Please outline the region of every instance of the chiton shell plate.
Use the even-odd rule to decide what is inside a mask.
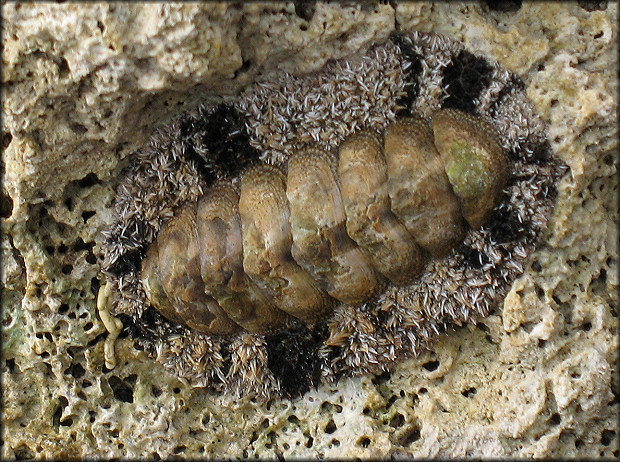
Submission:
[[[379,373],[429,347],[446,326],[466,323],[486,315],[499,304],[523,269],[545,228],[563,166],[553,155],[546,140],[545,127],[525,95],[522,81],[496,63],[465,49],[459,42],[435,34],[394,35],[385,43],[374,46],[367,53],[328,63],[321,71],[305,76],[274,74],[248,88],[233,103],[205,105],[181,115],[157,130],[133,158],[119,185],[115,205],[115,218],[105,233],[103,270],[115,296],[111,312],[122,319],[125,328],[158,360],[195,385],[263,397],[300,394],[321,381],[335,380],[342,375]],[[206,334],[201,327],[219,317],[193,318],[191,313],[163,316],[153,308],[151,301],[173,292],[186,304],[196,298],[196,288],[174,279],[179,273],[147,263],[156,250],[168,254],[177,268],[190,266],[172,240],[161,238],[161,232],[181,234],[200,224],[205,234],[214,233],[214,211],[207,206],[197,214],[194,206],[210,194],[238,209],[239,224],[233,219],[226,230],[219,228],[218,235],[235,236],[248,213],[248,204],[229,199],[246,186],[258,194],[265,185],[256,179],[269,170],[285,171],[292,154],[314,150],[335,156],[363,133],[379,133],[398,153],[399,131],[410,117],[425,119],[452,112],[464,115],[429,136],[440,149],[445,170],[469,228],[452,246],[433,249],[416,279],[382,283],[378,293],[324,310],[316,322],[286,322],[286,328],[269,330],[270,314],[255,315],[244,328],[224,336],[231,326],[219,325]],[[230,280],[237,286],[258,284],[240,269],[259,243],[235,250],[242,253],[245,261],[226,259],[226,277],[207,289],[230,301]],[[464,155],[463,146],[452,141],[459,136],[465,145],[491,154],[485,161],[472,160],[468,169],[453,160]],[[407,179],[388,169],[391,209],[398,208],[396,190],[408,191]],[[201,264],[214,268],[208,256],[224,250],[202,248],[206,245],[190,238],[190,244],[203,261],[190,271],[201,272]],[[473,191],[471,178],[484,178],[500,170],[502,181],[487,182],[487,191]],[[336,173],[342,189],[370,186],[357,184],[342,171]],[[174,216],[185,215],[186,223],[168,230],[165,224]],[[282,218],[282,213],[263,217],[265,230]],[[496,200],[492,207],[480,207],[479,197]],[[253,299],[264,295],[265,287],[248,292]],[[509,161],[494,165],[498,149]],[[478,126],[473,138],[463,125]],[[295,220],[301,211],[291,208],[289,219]],[[280,252],[291,251],[290,243],[285,243]],[[231,253],[236,244],[226,239]],[[345,200],[344,208],[356,205]]]

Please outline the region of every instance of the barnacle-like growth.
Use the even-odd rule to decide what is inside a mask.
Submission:
[[[301,77],[283,74],[245,90],[234,103],[203,106],[183,114],[158,131],[136,155],[118,187],[115,218],[106,232],[103,268],[115,303],[108,309],[155,358],[195,385],[264,397],[299,394],[322,381],[334,380],[343,375],[378,373],[430,346],[447,325],[460,325],[485,315],[499,305],[514,279],[520,275],[545,226],[563,167],[550,151],[544,125],[525,96],[520,80],[496,63],[465,50],[461,44],[437,34],[396,35],[362,55],[328,63],[322,71]]]

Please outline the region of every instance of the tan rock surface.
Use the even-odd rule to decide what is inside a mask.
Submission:
[[[316,4],[313,8],[284,4],[230,6],[222,3],[152,4],[3,4],[3,90],[2,301],[3,457],[246,457],[373,457],[406,456],[618,457],[618,449],[617,224],[617,2],[525,3],[516,11],[494,11],[483,5],[412,3],[389,5]],[[112,372],[103,365],[104,328],[94,309],[98,283],[97,245],[101,228],[109,221],[115,181],[128,156],[158,124],[203,100],[232,96],[247,84],[275,69],[304,74],[323,65],[329,59],[349,55],[385,39],[396,28],[449,34],[470,49],[490,56],[523,77],[528,94],[549,127],[550,144],[571,170],[561,185],[550,229],[531,266],[514,285],[503,307],[477,325],[451,331],[435,345],[434,351],[398,365],[391,375],[347,379],[295,399],[260,405],[187,387],[122,338],[117,345],[118,366]]]

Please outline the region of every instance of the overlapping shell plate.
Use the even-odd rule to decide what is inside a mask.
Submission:
[[[135,156],[117,191],[115,220],[106,232],[104,271],[113,289],[115,302],[112,311],[153,356],[195,385],[263,397],[300,394],[321,381],[330,381],[344,375],[384,372],[396,362],[429,347],[448,326],[473,322],[499,305],[513,281],[527,265],[528,257],[546,226],[557,182],[564,169],[549,150],[544,125],[525,96],[520,80],[494,62],[464,49],[460,44],[443,36],[417,33],[397,36],[361,55],[330,63],[317,73],[301,77],[276,73],[244,91],[234,103],[204,106],[178,117],[157,132]],[[471,226],[446,255],[428,259],[414,280],[393,284],[382,278],[381,289],[371,296],[364,295],[359,303],[336,303],[327,318],[311,323],[278,321],[274,330],[252,326],[229,335],[214,335],[182,326],[184,316],[168,321],[152,307],[141,280],[144,257],[154,253],[153,243],[168,243],[166,221],[183,215],[216,184],[238,187],[240,176],[270,168],[285,169],[292,154],[312,149],[335,157],[344,140],[361,132],[382,134],[402,117],[441,118],[442,114],[459,114],[446,122],[448,129],[434,135],[435,146],[446,142],[451,131],[459,133],[459,121],[477,124],[473,138],[465,140],[466,144],[487,146],[490,137],[507,161],[491,168],[496,171],[507,169],[500,182],[491,187],[494,204],[487,212],[475,199],[460,209]],[[468,194],[466,181],[462,184],[462,168],[447,161],[445,170],[457,195]],[[224,189],[218,191],[219,201],[231,194]],[[291,220],[298,219],[300,212],[291,209]],[[343,171],[336,174],[344,191]],[[161,277],[164,290],[171,280]],[[146,283],[150,293],[157,291]]]

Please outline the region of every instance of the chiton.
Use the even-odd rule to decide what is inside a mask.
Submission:
[[[524,268],[546,225],[563,165],[553,156],[545,137],[545,127],[525,95],[522,81],[490,59],[475,55],[456,42],[438,34],[397,34],[364,54],[328,63],[322,70],[303,77],[275,73],[244,91],[235,102],[200,106],[158,129],[144,147],[134,154],[117,190],[114,221],[105,232],[103,270],[114,296],[110,310],[148,352],[194,385],[259,396],[296,395],[321,382],[347,375],[381,372],[428,347],[449,325],[460,325],[488,314],[499,303]]]

